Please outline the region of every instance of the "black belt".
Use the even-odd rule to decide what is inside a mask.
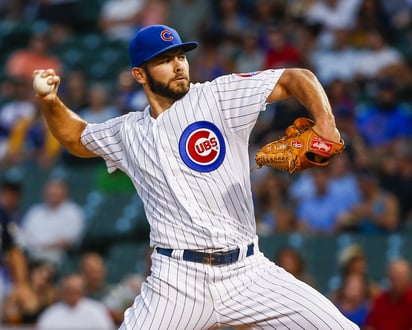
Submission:
[[[240,250],[239,248],[231,251],[224,252],[210,253],[202,252],[191,250],[183,250],[183,260],[188,261],[206,264],[213,265],[219,265],[230,264],[238,261]],[[157,247],[156,251],[161,254],[170,257],[172,256],[173,249],[168,249]],[[254,251],[254,243],[250,243],[247,247],[246,257],[253,255]]]

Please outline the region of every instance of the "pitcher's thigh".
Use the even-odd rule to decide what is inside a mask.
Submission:
[[[140,295],[136,297],[134,303],[125,313],[125,318],[121,330],[128,330],[163,329],[206,329],[216,322],[213,319],[213,305],[210,301],[207,288],[204,284],[205,282],[204,275],[189,268],[197,265],[190,265],[186,268],[186,262],[179,262],[171,258],[162,256],[161,272],[157,272],[157,260],[155,257],[155,275],[150,276],[142,286]]]
[[[276,318],[262,322],[261,326],[265,328],[286,329],[322,330],[325,329],[336,330],[340,329],[345,330],[349,330],[360,329],[343,315],[330,300],[312,287],[305,283],[297,279],[284,270],[276,266],[277,270],[272,275],[274,286],[267,285],[268,294],[272,294],[276,298],[273,302],[273,307],[282,312]]]
[[[223,303],[223,308],[219,310],[220,318],[223,324],[241,328],[244,327],[262,329],[302,329],[306,330],[323,329],[337,330],[342,329],[360,329],[351,322],[336,308],[332,302],[312,287],[298,280],[290,274],[267,259],[258,257],[259,261],[247,276],[251,280],[245,280],[232,285],[233,281],[227,283],[220,290],[222,296],[230,294],[232,302]]]

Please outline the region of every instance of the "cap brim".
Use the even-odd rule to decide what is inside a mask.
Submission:
[[[186,42],[176,45],[172,45],[163,49],[160,51],[153,54],[149,57],[144,59],[141,64],[145,63],[146,62],[163,53],[176,48],[181,48],[186,52],[188,52],[194,49],[198,46],[198,42]]]

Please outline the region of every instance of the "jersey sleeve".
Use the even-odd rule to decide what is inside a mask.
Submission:
[[[266,109],[267,99],[284,71],[284,69],[271,69],[252,73],[236,74],[232,74],[220,77],[215,80],[214,88],[214,92],[217,96],[224,119],[229,127],[238,134],[245,133],[245,137],[249,135],[255,124],[260,112]]]
[[[122,169],[118,166],[121,166],[122,160],[124,153],[124,142],[122,131],[123,124],[125,119],[125,116],[114,118],[102,123],[95,124],[90,123],[86,126],[81,135],[81,140],[84,146],[89,150],[100,156],[105,160],[109,174],[110,173],[114,172],[117,168]]]

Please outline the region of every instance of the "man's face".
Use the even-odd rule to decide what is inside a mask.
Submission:
[[[411,283],[411,278],[410,266],[407,261],[395,261],[390,265],[388,273],[388,277],[390,281],[391,285],[391,292],[394,294],[402,294],[410,287]]]
[[[189,66],[185,54],[183,50],[173,50],[162,54],[153,59],[143,67],[149,88],[153,93],[158,95],[175,101],[180,99],[188,92],[190,87]]]
[[[52,181],[47,184],[44,190],[44,198],[48,206],[52,208],[59,206],[60,204],[66,200],[67,196],[67,191],[65,186],[61,183],[57,181]]]
[[[79,275],[70,275],[64,279],[60,289],[60,296],[63,302],[72,307],[76,306],[76,305],[84,295],[84,285],[83,278]]]

